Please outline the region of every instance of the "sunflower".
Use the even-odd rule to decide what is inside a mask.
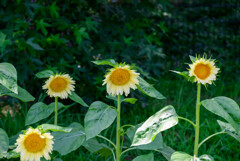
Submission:
[[[214,60],[209,59],[205,59],[204,57],[202,58],[197,58],[196,61],[189,65],[190,66],[189,75],[190,76],[192,77],[193,76],[195,77],[194,81],[205,85],[206,83],[211,84],[212,84],[212,82],[216,80],[216,76],[219,70],[220,69],[216,67],[215,64]]]
[[[110,72],[105,75],[105,79],[102,81],[104,82],[103,85],[107,84],[107,93],[114,96],[117,95],[123,95],[123,92],[125,92],[125,96],[127,96],[130,92],[130,88],[134,89],[138,88],[135,86],[139,84],[138,78],[139,74],[140,73],[137,73],[133,70],[130,69],[130,66],[126,65],[122,66],[120,66],[110,69]]]
[[[60,75],[62,74],[57,74],[55,75],[51,75],[47,81],[46,80],[44,87],[43,85],[43,89],[47,89],[47,94],[51,97],[59,97],[63,99],[67,98],[69,93],[70,95],[72,90],[73,92],[75,87],[74,86],[75,82],[68,74]]]
[[[17,146],[16,151],[20,153],[21,161],[40,161],[40,159],[43,155],[46,160],[50,160],[51,159],[49,155],[49,153],[52,153],[53,148],[53,144],[54,142],[52,141],[53,137],[50,133],[42,133],[37,129],[35,129],[29,128],[25,134],[24,135],[20,134],[19,138],[17,140],[16,144]]]

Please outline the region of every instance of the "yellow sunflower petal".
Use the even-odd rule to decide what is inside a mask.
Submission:
[[[17,146],[16,151],[20,153],[20,157],[22,161],[32,161],[32,160],[36,161],[40,161],[40,159],[43,155],[45,158],[45,159],[50,160],[49,152],[50,153],[52,153],[53,147],[52,149],[53,145],[54,142],[52,141],[53,137],[50,133],[46,133],[42,134],[41,133],[38,129],[33,129],[29,128],[25,134],[26,135],[20,135],[16,143]]]
[[[214,61],[207,59],[203,58],[199,58],[201,59],[197,59],[193,64],[190,64],[189,76],[194,76],[195,78],[195,82],[197,82],[203,84],[212,84],[212,82],[216,80],[216,76],[219,70],[220,69],[216,67]]]
[[[127,65],[123,66],[121,66],[113,68],[110,71],[105,77],[105,78],[103,81],[103,85],[107,84],[107,93],[114,96],[119,94],[122,95],[125,93],[126,97],[130,92],[130,88],[135,89],[137,88],[136,85],[139,84],[138,78],[139,74],[140,73],[136,73],[134,70],[130,70],[130,67]]]
[[[53,75],[49,77],[49,78],[45,83],[45,85],[43,85],[43,89],[47,89],[47,94],[51,97],[59,97],[63,99],[67,98],[69,93],[70,95],[72,91],[74,91],[75,86],[74,88],[75,81],[67,74],[61,75],[58,74],[54,76]]]

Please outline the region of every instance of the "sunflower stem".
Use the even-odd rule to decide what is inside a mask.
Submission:
[[[58,115],[58,107],[57,109],[58,101],[58,97],[55,97],[55,117],[54,124],[57,125],[57,120],[58,118],[57,119]]]
[[[118,97],[118,101],[117,116],[117,120],[116,135],[116,157],[117,161],[120,161],[121,152],[120,145],[120,121],[121,105],[121,96],[119,93]]]
[[[201,85],[199,82],[197,85],[197,93],[196,108],[196,117],[195,136],[194,151],[194,156],[197,157],[198,155],[198,150],[199,146],[198,148],[199,138],[199,134],[200,118],[200,105],[201,107],[200,101],[201,89]]]

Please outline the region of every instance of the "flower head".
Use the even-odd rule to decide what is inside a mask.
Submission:
[[[123,95],[123,92],[125,92],[126,97],[130,92],[130,88],[134,89],[138,88],[135,86],[139,84],[138,78],[139,74],[140,73],[137,73],[133,70],[130,69],[130,66],[126,65],[120,65],[116,67],[109,70],[111,71],[105,75],[105,79],[102,81],[104,82],[103,85],[107,84],[107,91],[109,95],[114,95],[112,96],[119,95]]]
[[[216,76],[219,70],[220,69],[216,67],[215,64],[214,60],[209,59],[205,59],[204,57],[202,58],[196,58],[196,60],[192,63],[194,64],[190,64],[189,76],[194,77],[195,77],[194,81],[205,85],[206,84],[212,84],[212,82],[216,80]]]
[[[16,151],[20,153],[21,161],[40,161],[40,159],[43,155],[46,160],[50,160],[49,152],[50,153],[52,153],[53,147],[54,142],[52,141],[53,137],[50,133],[42,133],[37,129],[32,129],[30,127],[24,135],[20,134],[19,138],[17,140],[16,144],[17,146]]]
[[[62,74],[64,75],[58,74],[54,75],[51,75],[47,81],[46,80],[44,87],[43,85],[43,89],[47,89],[47,94],[51,97],[59,97],[63,99],[67,98],[69,93],[70,95],[72,90],[73,92],[75,87],[74,88],[75,81],[67,74]]]

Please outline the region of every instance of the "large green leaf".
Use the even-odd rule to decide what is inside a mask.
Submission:
[[[186,153],[182,152],[174,152],[171,157],[171,161],[193,161],[194,157]]]
[[[25,124],[26,126],[37,122],[46,118],[51,115],[54,111],[55,105],[55,103],[50,103],[52,104],[47,105],[42,102],[37,102],[37,103],[31,106],[27,114]],[[62,109],[60,108],[64,107],[64,105],[58,102],[58,109]]]
[[[9,146],[9,141],[7,133],[2,129],[0,127],[0,158],[6,157]]]
[[[9,96],[17,98],[24,102],[34,101],[36,99],[33,96],[24,89],[19,86],[18,87],[18,94],[15,93],[11,91],[2,85],[0,85],[0,96],[8,95]]]
[[[94,64],[99,65],[106,65],[115,66],[116,64],[115,60],[113,59],[107,59],[103,60],[100,60],[92,61]]]
[[[71,132],[72,128],[68,127],[63,127],[51,124],[43,124],[37,127],[40,128],[45,131],[50,131],[48,130],[52,131],[56,131],[55,132],[57,131],[62,132]]]
[[[163,143],[164,145],[161,133],[159,133],[154,140],[150,143],[143,145],[136,146],[137,149],[148,150],[162,149],[163,147]],[[134,137],[135,133],[137,130],[142,124],[139,124],[133,127],[128,128],[127,131],[127,135],[128,137],[131,141],[131,143]]]
[[[171,158],[172,154],[176,151],[174,150],[170,147],[165,144],[163,144],[163,148],[157,150],[169,161],[171,160]]]
[[[72,128],[71,132],[67,133],[61,132],[53,132],[52,134],[54,137],[54,143],[53,150],[58,151],[61,155],[65,155],[71,152],[76,150],[77,149],[82,145],[85,140],[85,135],[84,130],[81,124],[75,122],[68,126]]]
[[[134,137],[132,144],[132,146],[135,146],[147,144],[152,142],[159,133],[170,128],[174,126],[178,123],[178,115],[177,115],[173,106],[170,105],[165,107],[156,113],[152,116],[147,119],[137,130]]]
[[[55,73],[51,70],[43,70],[45,71],[38,72],[36,75],[36,77],[41,78],[48,78]]]
[[[154,157],[153,153],[148,154],[139,156],[132,160],[135,161],[154,161]]]
[[[88,140],[86,140],[83,144],[83,145],[86,149],[92,153],[97,153],[99,154],[106,159],[112,154],[112,151],[113,149],[102,143],[99,143],[96,138],[92,138]]]
[[[238,132],[233,128],[231,124],[223,122],[219,120],[217,120],[217,121],[220,126],[222,130],[234,138],[238,141],[240,142],[240,135],[238,133],[240,132]]]
[[[6,63],[0,63],[0,83],[8,89],[13,92],[17,94],[18,93],[17,78],[17,72],[15,68],[12,64]]]
[[[138,79],[139,81],[139,85],[137,85],[137,88],[143,93],[151,97],[158,99],[165,99],[165,97],[160,93],[151,85],[144,80],[144,79],[140,77]]]
[[[74,101],[82,105],[82,106],[89,107],[82,99],[82,98],[78,96],[75,92],[71,92],[71,95],[69,95],[69,98]]]
[[[214,97],[216,98],[209,99],[202,101],[202,105],[208,110],[213,113],[223,118],[229,123],[230,123],[235,130],[240,135],[239,131],[240,129],[240,109],[237,103],[233,100],[229,98],[222,96],[218,96],[220,97]]]
[[[204,154],[205,155],[203,155],[199,157],[200,161],[214,161],[214,158],[212,156]]]
[[[84,120],[85,126],[85,130],[87,139],[93,138],[94,137],[100,133],[103,130],[107,128],[112,124],[115,119],[117,115],[117,111],[110,106],[102,102],[98,101],[97,101],[93,103],[92,103],[86,115]]]

